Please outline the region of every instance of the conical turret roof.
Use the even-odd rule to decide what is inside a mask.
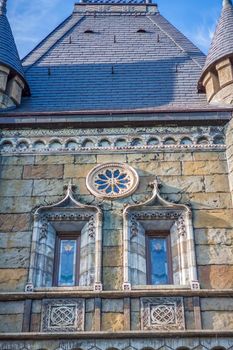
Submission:
[[[25,81],[23,68],[21,62],[16,45],[14,39],[11,28],[6,15],[6,0],[0,0],[0,64],[2,64],[8,67],[12,70],[18,73],[23,79]]]
[[[203,73],[207,71],[212,65],[221,59],[230,55],[233,55],[233,6],[231,0],[223,0],[223,6],[221,16],[218,23],[212,42],[205,64],[203,71]]]

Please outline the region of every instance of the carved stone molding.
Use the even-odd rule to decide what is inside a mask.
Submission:
[[[85,304],[84,299],[63,299],[65,300],[57,299],[52,299],[48,300],[44,300],[42,304],[42,311],[41,332],[69,332],[84,331],[84,326]]]
[[[169,298],[141,298],[141,330],[185,330],[184,308],[183,303],[183,298]]]
[[[225,141],[224,128],[219,126],[214,127],[178,127],[180,128],[164,127],[126,128],[92,129],[72,129],[44,130],[46,129],[30,130],[25,129],[19,130],[2,130],[0,133],[0,150],[1,154],[46,154],[53,153],[64,154],[78,152],[77,153],[114,151],[115,152],[157,151],[202,150],[225,150]]]

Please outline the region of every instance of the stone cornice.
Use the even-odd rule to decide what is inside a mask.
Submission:
[[[155,338],[191,338],[195,337],[202,338],[214,337],[218,338],[225,337],[233,337],[233,331],[203,330],[185,330],[183,331],[136,331],[106,332],[92,332],[62,333],[10,333],[0,334],[0,340],[34,340],[62,340],[68,339],[72,340],[79,339],[112,339],[132,339]]]
[[[133,298],[144,297],[151,297],[156,296],[160,297],[167,296],[199,297],[233,297],[233,289],[205,289],[195,290],[178,288],[174,289],[159,289],[155,290],[145,289],[125,291],[105,291],[99,292],[79,290],[76,289],[64,291],[52,290],[44,290],[27,293],[25,292],[16,293],[8,292],[4,293],[0,293],[0,301],[17,301],[29,299],[35,300],[39,300],[45,298],[70,298],[74,297],[93,298],[112,299],[129,297]]]

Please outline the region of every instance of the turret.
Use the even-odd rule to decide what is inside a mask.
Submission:
[[[233,104],[233,6],[231,0],[223,0],[223,6],[221,16],[216,29],[206,61],[198,86],[199,92],[206,92],[208,102],[213,103],[220,103]]]
[[[29,88],[25,78],[23,68],[19,56],[12,32],[6,14],[6,0],[0,0],[0,64],[0,109],[15,107],[21,103],[21,96],[29,94]]]

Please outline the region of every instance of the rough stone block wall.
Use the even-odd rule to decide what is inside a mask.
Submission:
[[[196,256],[197,260],[198,278],[202,289],[233,289],[233,239],[232,202],[231,169],[231,140],[229,135],[229,145],[226,153],[224,149],[208,150],[168,150],[152,151],[132,150],[121,154],[110,150],[76,154],[67,154],[1,155],[0,179],[0,290],[6,294],[10,292],[23,292],[27,281],[30,255],[33,221],[33,214],[38,207],[57,202],[64,197],[64,187],[71,179],[76,188],[75,197],[84,204],[99,204],[104,213],[102,259],[103,287],[105,291],[112,291],[113,296],[100,299],[100,330],[105,331],[141,330],[141,318],[140,299],[143,295],[126,300],[123,296],[114,297],[114,292],[122,291],[123,275],[123,239],[122,235],[123,225],[122,213],[125,205],[144,201],[151,196],[151,188],[149,184],[157,177],[161,183],[161,196],[170,202],[188,204],[192,208]],[[95,166],[107,162],[129,163],[137,172],[140,179],[139,187],[133,195],[122,199],[112,200],[97,200],[86,188],[86,176]],[[222,297],[209,297],[207,292],[206,296],[200,298],[200,308],[203,330],[231,330],[233,326],[233,313],[232,298]],[[25,303],[22,299],[13,301],[1,301],[0,306],[0,333],[19,332],[23,329]],[[89,295],[85,302],[85,331],[96,331],[96,299]],[[185,295],[184,300],[185,326],[188,331],[197,329],[194,300],[192,296]],[[41,332],[41,308],[43,296],[32,302],[30,328],[30,332]],[[164,290],[161,296],[166,296]]]

